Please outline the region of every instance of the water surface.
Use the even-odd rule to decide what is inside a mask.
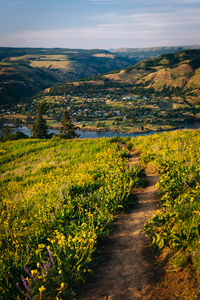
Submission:
[[[155,131],[144,132],[138,133],[129,133],[111,132],[112,131],[104,132],[88,131],[76,130],[76,132],[81,136],[78,138],[100,138],[105,137],[110,138],[118,136],[121,137],[133,137],[146,135],[150,135],[155,133]],[[195,122],[193,123],[184,123],[183,125],[185,129],[199,129],[200,127],[200,122]],[[22,127],[17,130],[22,132],[30,137],[31,136],[30,132],[30,128],[24,127]],[[54,129],[49,129],[48,131],[49,135],[51,133],[59,134],[58,130]],[[157,131],[159,132],[163,132],[162,129],[161,131]]]

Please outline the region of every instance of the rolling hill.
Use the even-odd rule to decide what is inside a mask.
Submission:
[[[136,95],[145,96],[165,97],[165,98],[195,105],[200,103],[200,50],[196,50],[183,50],[179,52],[171,54],[164,54],[156,58],[143,60],[131,67],[92,78],[92,80],[88,80],[71,83],[68,82],[64,84],[51,87],[48,91],[48,93],[53,95],[67,93],[74,88],[83,92],[88,90],[93,91],[107,90],[117,93],[131,93]]]
[[[0,48],[0,100],[3,105],[16,102],[30,97],[43,90],[47,90],[50,94],[58,94],[68,93],[72,88],[79,89],[81,93],[89,89],[94,91],[99,90],[105,90],[120,93],[132,92],[134,95],[164,97],[197,105],[200,101],[199,78],[200,80],[200,49],[188,49],[173,53],[163,54],[158,57],[145,59],[135,64],[136,60],[131,60],[129,56],[125,57],[119,56],[124,52],[111,52],[104,50],[59,49],[5,48]],[[150,56],[157,55],[161,51],[174,51],[182,47],[164,47],[162,48],[152,48],[148,50],[142,49]],[[91,79],[82,80],[87,77]]]
[[[96,75],[129,66],[133,64],[133,62],[127,58],[120,57],[116,54],[112,54],[108,51],[96,49],[91,50],[71,49],[58,49],[60,48],[51,49],[15,48],[0,48],[0,99],[2,104],[12,103],[27,98],[52,85],[58,83]]]
[[[168,46],[166,47],[161,47],[141,48],[124,48],[112,49],[111,51],[112,53],[120,55],[120,56],[135,60],[138,62],[144,59],[151,58],[155,58],[163,54],[168,54],[178,52],[183,50],[194,49],[200,49],[200,46]]]

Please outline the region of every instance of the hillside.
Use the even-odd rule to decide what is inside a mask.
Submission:
[[[199,49],[200,47],[200,46],[178,46],[174,47],[172,46],[168,46],[166,47],[161,47],[141,48],[120,48],[112,50],[111,51],[112,53],[117,54],[124,57],[135,60],[138,62],[144,59],[151,58],[155,58],[163,54],[168,54],[178,52],[183,50],[192,49]]]
[[[28,98],[45,89],[59,83],[67,82],[95,76],[101,74],[110,73],[100,78],[107,81],[105,88],[113,88],[112,82],[108,82],[108,78],[124,85],[135,85],[134,92],[146,94],[147,93],[153,94],[154,89],[158,96],[168,96],[174,93],[175,96],[186,96],[189,102],[198,103],[199,95],[199,69],[198,71],[199,50],[183,50],[177,54],[162,54],[162,53],[175,52],[183,48],[180,47],[164,47],[162,48],[132,49],[118,49],[111,52],[104,50],[94,49],[90,50],[74,49],[62,49],[58,48],[52,49],[46,49],[40,48],[36,49],[30,48],[0,48],[0,94],[1,104],[15,103]],[[136,61],[150,57],[156,57],[152,60],[151,58],[143,60],[135,66]],[[103,84],[100,80],[98,84]],[[114,71],[113,75],[109,72]],[[113,70],[122,70],[117,72]]]
[[[0,266],[0,289],[1,299],[59,299],[66,299],[73,294],[74,287],[84,282],[87,274],[91,272],[90,268],[96,264],[98,260],[97,244],[109,234],[109,228],[115,214],[135,205],[135,198],[130,193],[131,188],[143,182],[140,177],[144,173],[137,167],[128,168],[126,161],[127,151],[123,150],[111,140],[107,139],[62,140],[58,139],[46,140],[28,139],[15,142],[0,143],[0,154],[1,172],[0,185],[1,189],[0,250],[1,255]]]
[[[200,100],[200,50],[185,50],[172,54],[164,54],[156,58],[144,60],[131,67],[128,67],[119,71],[111,72],[107,74],[90,79],[69,84],[67,83],[51,87],[48,91],[49,94],[59,94],[68,93],[72,90],[83,93],[88,91],[95,92],[105,91],[117,94],[128,93],[132,93],[136,95],[145,96],[166,97],[166,99],[181,102],[179,103],[199,104]]]
[[[153,93],[158,96],[163,96],[175,98],[180,96],[180,100],[184,99],[188,102],[194,104],[198,104],[200,101],[200,84],[199,80],[200,64],[200,50],[186,50],[173,54],[163,55],[156,59],[144,61],[144,63],[139,63],[135,68],[139,70],[142,66],[147,72],[146,75],[141,77],[136,83],[135,90],[140,90],[151,94]]]
[[[199,156],[200,130],[177,131],[134,138],[127,138],[71,140],[62,140],[55,138],[50,140],[28,139],[0,143],[0,154],[1,172],[0,183],[1,191],[0,248],[1,258],[0,263],[1,299],[57,299],[67,299],[75,296],[74,291],[80,292],[80,286],[84,284],[91,299],[98,294],[92,292],[91,287],[85,279],[92,277],[94,268],[99,262],[106,269],[99,281],[109,276],[110,281],[100,285],[104,297],[97,299],[105,299],[105,291],[111,297],[115,287],[117,297],[123,293],[132,295],[122,299],[133,299],[137,292],[144,296],[148,291],[148,297],[138,297],[138,299],[199,299],[200,246],[199,240],[200,230],[200,191]],[[157,200],[155,183],[159,179],[157,186],[161,200],[154,215],[153,202]],[[105,261],[101,254],[102,247],[107,253],[114,248],[115,254]],[[157,286],[153,274],[164,271],[160,277],[161,282]],[[152,259],[154,255],[158,263],[157,270],[153,268]],[[136,153],[140,153],[138,166],[130,162],[136,162],[135,157]],[[145,287],[150,287],[147,278],[151,278],[152,295]],[[110,243],[106,243],[112,229],[115,236],[110,238]],[[154,253],[146,246],[151,240]],[[108,267],[118,254],[118,262]],[[139,268],[129,268],[136,262]],[[144,177],[144,166],[148,177]],[[144,233],[138,235],[140,228]],[[134,262],[127,263],[128,258]],[[145,247],[141,247],[143,239]],[[150,236],[147,241],[145,234]],[[149,271],[148,277],[145,269]]]
[[[101,73],[105,73],[114,70],[123,68],[132,65],[133,62],[127,58],[120,57],[116,54],[112,54],[108,51],[95,49],[91,50],[71,49],[47,49],[17,48],[0,48],[0,94],[1,104],[6,104],[18,101],[34,95],[40,91],[57,83],[96,75]]]
[[[31,126],[38,103],[42,100],[48,101],[48,111],[46,115],[48,122],[48,126],[59,128],[59,123],[62,117],[63,109],[69,109],[73,121],[81,129],[86,130],[127,132],[131,133],[151,130],[155,131],[160,130],[166,130],[183,127],[189,122],[199,121],[200,115],[200,50],[186,50],[171,54],[164,54],[156,58],[144,60],[133,66],[88,78],[71,81],[63,82],[44,89],[35,96],[23,106],[19,104],[13,106],[6,110],[2,107],[2,116],[9,118],[8,122]],[[43,59],[39,61],[31,59],[32,66],[49,64],[49,61]],[[110,53],[103,54],[99,52],[95,54],[95,59],[103,56],[112,57]],[[55,65],[62,61],[54,61]],[[40,68],[32,67],[33,71]],[[67,64],[63,59],[62,65]],[[8,60],[13,62],[13,57]],[[64,57],[60,55],[59,58]]]

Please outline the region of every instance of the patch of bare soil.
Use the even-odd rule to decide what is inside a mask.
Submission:
[[[148,166],[146,169],[146,178],[148,185],[144,188],[134,189],[132,193],[137,195],[139,204],[136,209],[134,209],[124,214],[118,215],[114,221],[113,230],[111,235],[104,244],[104,248],[101,253],[106,260],[94,269],[94,278],[82,289],[77,293],[78,295],[75,299],[84,300],[89,300],[96,299],[101,300],[105,299],[114,300],[124,300],[151,299],[149,291],[152,284],[158,281],[157,275],[155,258],[149,248],[151,237],[146,237],[143,232],[140,236],[139,233],[142,230],[145,223],[150,219],[157,209],[158,199],[157,188],[155,184],[159,181],[159,176],[152,167]],[[132,151],[130,159],[130,163],[138,164],[138,154]]]
[[[151,300],[191,300],[200,299],[200,286],[199,279],[197,275],[194,271],[192,263],[188,256],[188,265],[184,268],[178,268],[180,267],[174,268],[170,263],[174,255],[170,249],[164,249],[159,255],[158,259],[159,263],[159,271],[163,273],[164,277],[160,281],[159,283],[152,287],[150,292]]]

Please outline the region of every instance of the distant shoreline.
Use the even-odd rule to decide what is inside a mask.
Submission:
[[[118,135],[116,134],[123,135],[142,135],[151,134],[176,130],[181,129],[199,129],[200,127],[200,122],[195,122],[193,123],[189,124],[183,124],[179,126],[174,126],[170,128],[167,128],[160,126],[161,127],[156,129],[152,129],[145,127],[144,126],[144,130],[140,129],[126,130],[109,129],[92,127],[85,127],[77,126],[76,129],[77,130],[84,133],[83,134],[84,138],[88,137],[89,132],[91,132],[91,137],[92,137],[96,134],[104,135],[109,137],[109,136],[113,134],[113,136]],[[22,131],[29,136],[30,134],[31,125],[25,126],[22,125],[18,127],[21,132],[20,127],[25,129],[25,130]],[[48,126],[48,130],[53,131],[52,133],[56,134],[60,133],[58,132],[60,127],[61,126]],[[27,134],[25,127],[29,130]],[[196,127],[195,124],[196,123],[198,123]],[[18,131],[16,127],[15,131]],[[194,125],[194,126],[191,126],[191,124]]]
[[[156,132],[165,131],[169,131],[178,129],[182,129],[185,127],[183,126],[175,126],[171,128],[166,128],[154,129],[144,128],[144,130],[140,129],[136,130],[119,130],[107,129],[92,127],[87,127],[81,128],[83,127],[77,127],[78,130],[85,131],[102,132],[117,132],[122,134],[125,133],[132,134],[141,133],[145,133],[152,132],[152,131],[156,133]]]
[[[152,132],[152,131],[156,133],[156,132],[165,131],[169,131],[178,129],[182,129],[186,127],[182,126],[174,126],[170,128],[163,128],[162,125],[160,129],[150,129],[145,127],[144,130],[140,129],[127,130],[113,129],[112,128],[110,129],[101,128],[93,127],[83,127],[77,126],[76,129],[79,130],[83,131],[100,132],[104,133],[109,132],[117,132],[122,134],[125,133],[130,134],[145,133]],[[59,130],[60,126],[49,126],[48,129],[50,129]],[[29,126],[28,126],[29,128],[31,127]]]

